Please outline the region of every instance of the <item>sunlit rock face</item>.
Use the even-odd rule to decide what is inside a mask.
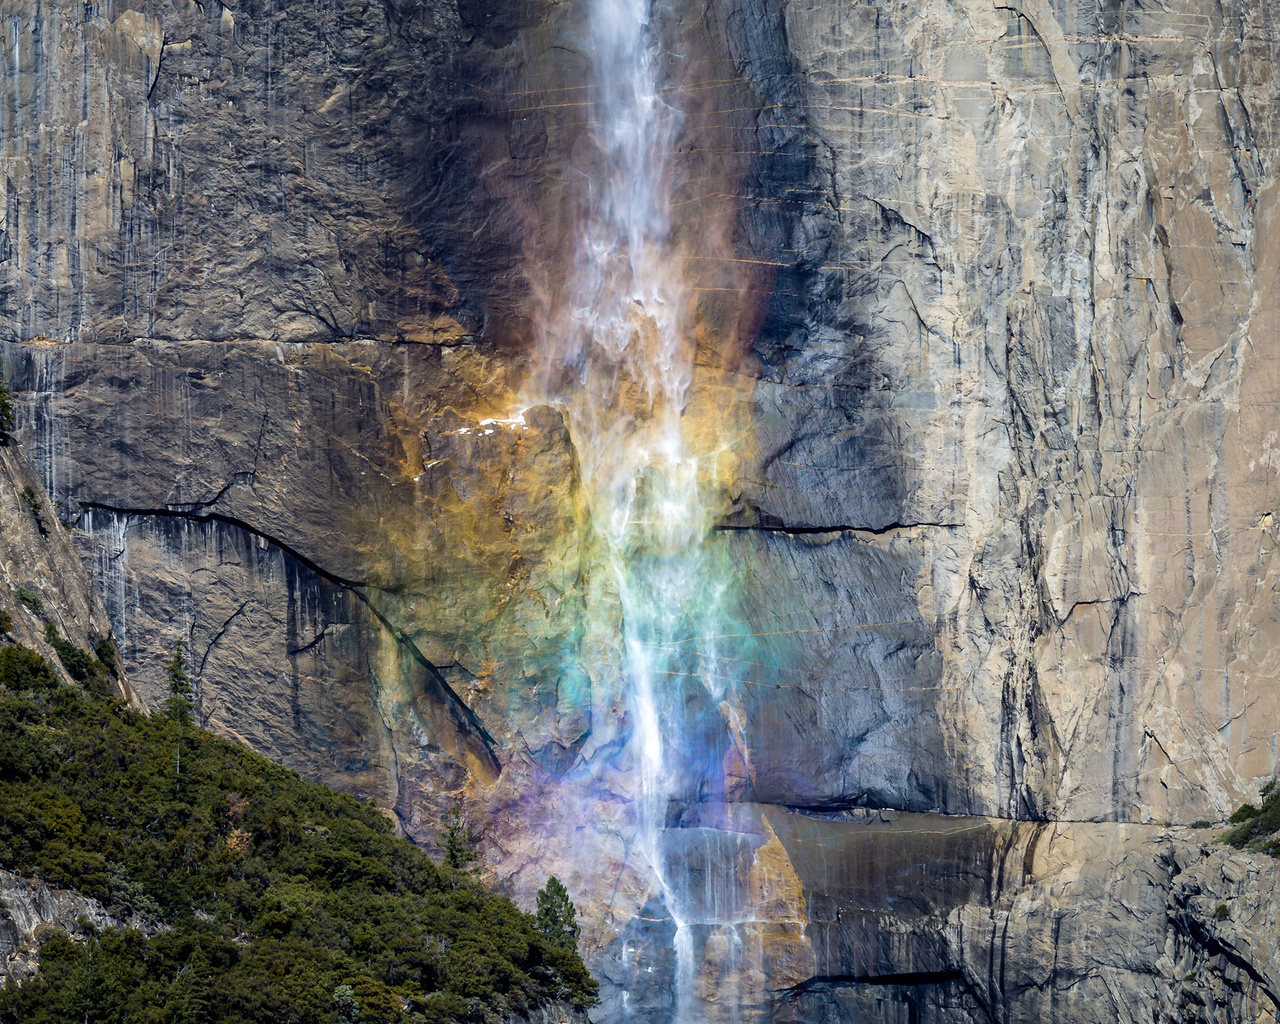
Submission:
[[[1273,770],[1277,708],[1271,669],[1271,511],[1276,486],[1269,460],[1271,245],[1267,231],[1274,153],[1269,124],[1274,95],[1265,4],[1185,4],[1157,14],[1105,5],[1096,11],[1065,4],[834,5],[814,1],[781,8],[792,73],[766,80],[797,123],[784,140],[811,153],[810,194],[773,244],[796,268],[756,346],[763,366],[756,396],[762,460],[744,487],[744,502],[758,525],[850,530],[837,543],[855,563],[870,542],[898,560],[901,584],[936,652],[937,675],[905,681],[940,732],[898,772],[894,804],[918,801],[953,811],[1150,821],[1216,818]],[[901,716],[870,710],[904,698],[873,682],[862,706],[832,721],[817,747],[841,749],[901,730]],[[821,674],[844,693],[870,676],[841,667]],[[840,625],[878,620],[855,605],[836,614]],[[812,592],[798,605],[826,608],[829,601]]]
[[[460,796],[485,824],[488,875],[525,901],[550,872],[565,878],[584,912],[586,950],[605,987],[599,1020],[672,1020],[681,956],[693,958],[682,990],[706,1020],[1267,1020],[1276,1014],[1270,863],[1202,851],[1195,834],[1161,827],[1223,817],[1275,770],[1274,465],[1274,15],[1267,3],[1189,1],[1160,11],[1039,1],[693,3],[665,11],[664,97],[684,113],[673,142],[671,246],[688,292],[690,376],[679,431],[688,452],[711,453],[704,558],[725,590],[722,693],[690,687],[684,787],[665,813],[661,857],[637,852],[638,766],[621,597],[592,489],[601,449],[584,441],[581,409],[548,398],[542,349],[574,263],[576,218],[603,158],[582,97],[593,72],[584,5],[398,3],[369,5],[8,5],[13,45],[0,48],[0,148],[6,214],[0,246],[6,372],[20,393],[23,442],[89,566],[140,698],[155,703],[174,642],[188,640],[207,725],[392,810],[409,835],[432,844],[441,809]],[[849,820],[857,807],[989,817]],[[643,410],[644,395],[626,392],[616,409]]]

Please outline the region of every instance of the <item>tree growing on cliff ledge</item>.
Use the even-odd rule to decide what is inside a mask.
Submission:
[[[580,931],[576,918],[576,910],[563,883],[554,875],[548,879],[546,886],[537,893],[536,928],[549,941],[563,949],[576,953]]]

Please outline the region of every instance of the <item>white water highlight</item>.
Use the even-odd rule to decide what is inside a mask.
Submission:
[[[705,924],[705,913],[689,882],[676,817],[723,783],[718,739],[723,733],[718,707],[726,678],[711,637],[723,633],[722,608],[728,588],[703,544],[715,521],[716,451],[701,451],[684,417],[695,375],[694,303],[673,234],[672,196],[679,183],[676,148],[683,114],[664,97],[679,96],[678,84],[665,79],[672,60],[664,51],[662,8],[645,0],[590,0],[588,42],[594,71],[589,108],[589,131],[594,142],[566,280],[550,311],[542,340],[541,393],[533,397],[561,408],[571,431],[596,528],[606,542],[606,559],[621,603],[626,697],[637,786],[635,816],[638,843],[676,928],[674,1018],[686,1022],[696,1015],[694,924]]]

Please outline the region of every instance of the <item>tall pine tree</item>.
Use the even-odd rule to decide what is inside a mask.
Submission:
[[[212,995],[213,971],[209,960],[202,947],[197,946],[176,980],[175,993],[179,1007],[179,1024],[206,1024],[215,1019]]]
[[[82,1021],[87,1024],[119,1019],[119,1007],[104,967],[104,962],[95,931],[83,948],[71,989],[70,1009],[75,1021]]]
[[[173,720],[184,726],[189,726],[192,720],[191,713],[193,705],[193,691],[190,678],[187,670],[188,662],[185,655],[183,642],[178,640],[173,658],[166,665],[170,695],[165,704],[165,713]]]

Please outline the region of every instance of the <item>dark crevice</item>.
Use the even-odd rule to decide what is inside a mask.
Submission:
[[[944,985],[959,985],[975,1002],[974,1008],[986,1021],[993,1021],[993,1015],[960,969],[935,970],[885,974],[853,975],[829,975],[810,978],[791,988],[782,991],[793,997],[828,988],[860,986],[915,988]],[[914,1022],[918,1018],[912,1013],[910,1019]]]
[[[301,646],[293,648],[289,648],[287,651],[288,656],[293,657],[309,650],[313,648],[321,642],[328,634],[331,623],[326,623],[318,634],[305,644]]]
[[[226,484],[210,498],[189,502],[175,502],[165,506],[173,512],[188,513],[198,512],[216,505],[234,486],[244,486],[254,481],[256,475],[255,471],[241,471],[233,474],[230,482]],[[95,505],[89,507],[101,507]]]
[[[203,523],[219,523],[240,529],[266,542],[288,555],[322,579],[345,590],[359,600],[380,623],[426,672],[431,681],[439,690],[454,722],[461,732],[474,734],[482,741],[479,750],[496,774],[501,767],[494,752],[498,745],[478,716],[455,692],[435,665],[427,659],[413,641],[400,630],[376,607],[362,590],[371,586],[366,582],[348,579],[327,570],[285,542],[261,531],[245,521],[222,513],[185,511],[168,507],[160,508],[128,508],[97,502],[80,502],[82,509],[95,509],[123,516],[174,518]]]
[[[859,985],[896,986],[910,987],[945,984],[955,982],[966,982],[963,973],[959,970],[949,970],[911,972],[891,974],[814,976],[786,991],[793,993],[800,993],[822,986]]]
[[[100,502],[82,501],[79,505],[85,509],[94,509],[125,516],[168,518],[178,518],[201,523],[218,523],[238,528],[276,547],[325,580],[351,591],[365,600],[364,596],[358,593],[358,589],[371,586],[367,582],[349,579],[335,574],[323,568],[287,543],[258,529],[241,519],[221,513],[199,511],[168,506],[157,508],[136,508],[115,506]]]
[[[845,532],[881,536],[912,528],[940,528],[945,529],[958,528],[961,524],[934,522],[894,522],[879,527],[857,526],[846,524],[807,526],[777,525],[752,525],[716,524],[715,530],[727,532],[760,532],[799,535],[839,533]]]
[[[226,633],[232,621],[240,615],[250,602],[246,599],[225,621],[207,646],[196,674],[197,681],[201,679],[209,656],[214,646]]]
[[[1248,958],[1233,946],[1212,933],[1203,923],[1188,915],[1184,915],[1187,936],[1211,955],[1219,955],[1223,957],[1247,975],[1271,1001],[1276,1007],[1280,1009],[1280,995],[1271,987],[1270,979],[1253,965]]]
[[[167,37],[162,39],[160,51],[158,53],[152,81],[147,93],[147,99],[151,100],[160,77],[164,59],[165,51],[167,44]]]
[[[901,815],[926,815],[931,817],[965,819],[980,818],[995,822],[1040,825],[1090,825],[1115,824],[1111,820],[1102,818],[1067,818],[1030,814],[1011,815],[1002,813],[969,811],[953,812],[915,807],[899,807],[835,801],[821,804],[783,804],[764,801],[758,803],[767,807],[779,807],[791,813],[822,820],[849,820],[853,823],[872,822],[876,819],[869,817],[883,811]],[[1143,823],[1156,827],[1171,828],[1190,827],[1189,823],[1164,820]],[[842,817],[852,811],[860,811],[870,816],[860,821]]]

